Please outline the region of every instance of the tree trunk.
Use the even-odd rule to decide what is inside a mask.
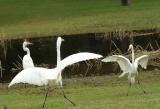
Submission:
[[[128,6],[129,4],[129,0],[121,0],[122,7],[123,6]]]

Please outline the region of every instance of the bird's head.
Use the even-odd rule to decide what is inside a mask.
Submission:
[[[28,41],[26,39],[23,43],[24,46],[31,45],[32,45],[34,44]]]
[[[59,36],[57,40],[60,42],[61,40],[61,42],[65,40],[64,39],[60,37]]]
[[[64,39],[60,37],[58,37],[57,41],[57,45],[60,45],[61,43],[62,41],[63,43]]]
[[[128,51],[132,49],[133,47],[132,43],[131,45],[130,43],[128,50]]]

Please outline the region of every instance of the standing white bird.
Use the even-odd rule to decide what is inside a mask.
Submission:
[[[28,47],[27,49],[27,45],[33,44],[32,43],[25,41],[23,43],[23,50],[27,52],[28,53],[24,56],[22,61],[23,69],[30,68],[30,67],[34,67],[33,61],[30,55],[30,51]]]
[[[97,59],[102,57],[101,55],[92,53],[82,52],[83,53],[79,53],[71,55],[67,57],[58,63],[56,68],[50,69],[39,67],[34,67],[26,69],[23,70],[16,75],[10,83],[8,87],[9,87],[15,84],[20,83],[26,83],[41,86],[48,86],[46,85],[52,86],[56,85],[60,86],[60,88],[62,92],[65,99],[66,99],[74,105],[76,104],[72,102],[72,101],[67,98],[63,90],[62,86],[61,82],[62,83],[61,73],[64,68],[75,63],[91,59]],[[43,107],[44,109],[46,98],[47,100],[48,92],[47,90],[45,97],[45,99],[43,105]]]
[[[146,69],[148,61],[149,56],[147,55],[143,55],[139,57],[134,60],[134,49],[132,44],[130,44],[129,47],[128,51],[129,50],[131,49],[132,51],[132,62],[131,64],[130,60],[125,57],[121,55],[114,55],[107,57],[102,60],[104,62],[116,62],[118,63],[120,67],[123,72],[119,77],[123,77],[126,74],[128,74],[129,86],[127,93],[127,97],[128,96],[129,90],[131,87],[131,85],[135,83],[135,79],[136,75],[138,79],[138,83],[140,87],[143,91],[145,94],[146,92],[141,85],[138,77],[138,65],[141,65],[142,68]]]

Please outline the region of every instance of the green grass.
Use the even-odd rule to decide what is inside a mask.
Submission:
[[[136,0],[132,1],[131,5],[127,7],[122,7],[120,4],[120,0],[0,0],[0,33],[4,33],[6,35],[0,35],[0,37],[11,38],[35,37],[40,36],[56,35],[73,34],[85,33],[94,32],[104,32],[120,30],[136,30],[141,29],[160,28],[160,5],[159,7],[160,1],[158,0]]]
[[[141,74],[141,79],[143,83],[143,85],[145,89],[148,93],[147,94],[143,94],[141,90],[139,89],[137,84],[134,85],[130,91],[129,96],[125,95],[128,87],[127,80],[128,79],[118,79],[117,76],[103,76],[83,78],[78,78],[68,79],[64,81],[64,86],[67,96],[74,101],[77,105],[73,106],[63,98],[59,90],[58,89],[51,91],[46,104],[46,109],[54,109],[52,108],[59,109],[159,109],[160,105],[159,103],[160,101],[160,83],[159,79],[160,75],[159,72],[143,72],[143,74]],[[4,104],[8,106],[9,109],[40,109],[42,105],[44,97],[44,87],[38,88],[32,86],[25,88],[21,86],[15,86],[17,87],[13,87],[8,90],[7,91],[4,87],[0,91],[0,108],[2,108]]]

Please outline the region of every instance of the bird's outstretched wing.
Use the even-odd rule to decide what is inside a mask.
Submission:
[[[62,70],[66,67],[75,63],[87,60],[92,59],[97,59],[102,57],[102,55],[91,53],[86,52],[83,52],[79,53],[73,54],[65,58],[61,61],[59,63],[57,66],[58,69]]]
[[[141,67],[145,69],[147,68],[147,65],[149,57],[148,55],[143,55],[135,59],[135,63],[137,68],[139,64],[140,66],[141,64]]]
[[[52,71],[49,70],[55,70],[53,69],[48,69],[40,67],[32,67],[34,68],[29,68],[25,69],[20,72],[13,78],[8,87],[9,87],[15,84],[20,83],[26,83],[34,85],[43,86],[41,85],[46,85],[47,83],[48,82],[44,80],[47,80],[44,78],[48,77],[48,74],[52,74]]]
[[[121,77],[125,75],[127,73],[131,71],[131,68],[132,66],[129,60],[129,59],[126,58],[126,57],[119,55],[115,55],[107,57],[102,60],[104,62],[117,62],[118,63],[120,67],[123,72],[119,77]]]

